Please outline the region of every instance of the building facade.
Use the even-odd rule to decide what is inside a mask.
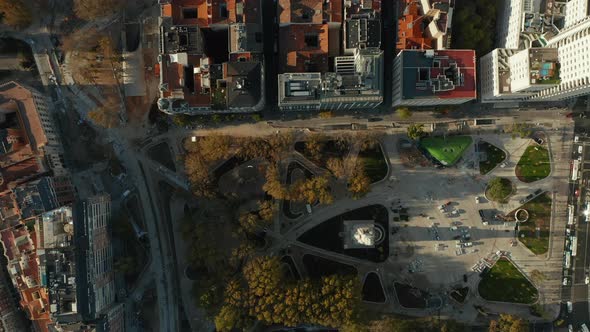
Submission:
[[[85,320],[96,320],[110,308],[115,302],[115,290],[112,248],[109,226],[111,215],[111,202],[109,194],[99,195],[77,202],[74,209],[74,224],[75,242],[77,249],[76,262],[77,260],[78,310]]]

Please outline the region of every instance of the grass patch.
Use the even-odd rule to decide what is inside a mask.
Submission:
[[[529,217],[528,221],[519,224],[519,233],[518,240],[534,253],[538,255],[547,253],[549,244],[549,236],[552,200],[547,194],[543,194],[526,203],[526,204],[521,207],[529,212]]]
[[[455,164],[461,157],[472,141],[471,136],[452,136],[450,137],[429,137],[425,138],[420,141],[421,146],[433,157],[439,161],[442,165],[449,166]]]
[[[538,292],[534,286],[530,283],[510,261],[505,258],[501,258],[496,263],[489,271],[485,273],[478,286],[479,293],[482,298],[491,301],[497,301],[514,303],[531,304],[535,302],[538,298]]]
[[[505,160],[506,156],[505,152],[501,149],[487,142],[483,141],[479,145],[479,151],[485,152],[487,156],[487,160],[483,161],[479,163],[480,174],[484,175],[488,173]]]
[[[370,178],[372,184],[381,180],[386,177],[388,169],[386,161],[380,145],[377,141],[367,143],[365,148],[360,150],[358,157],[359,162],[361,162],[366,175]]]
[[[516,175],[521,182],[530,183],[546,178],[550,173],[551,168],[550,165],[549,153],[546,147],[535,145],[529,145],[526,149],[518,163],[515,170]]]

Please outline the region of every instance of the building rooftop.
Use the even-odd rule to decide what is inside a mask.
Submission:
[[[229,53],[250,52],[263,52],[263,41],[262,26],[258,24],[232,24],[229,28]]]
[[[0,105],[7,105],[6,102],[11,100],[14,101],[17,107],[20,123],[18,127],[24,129],[27,134],[28,139],[26,140],[30,143],[33,150],[37,150],[48,143],[48,139],[42,125],[41,120],[36,108],[31,90],[13,81],[0,85]],[[0,109],[3,114],[14,112],[16,108]]]
[[[208,19],[208,8],[206,0],[172,0],[166,1],[161,6],[161,16],[171,18],[173,25],[191,25],[206,26],[209,24]]]
[[[260,101],[261,95],[261,62],[228,62],[224,64],[224,76],[226,84],[225,88],[227,99],[227,105],[230,107],[253,107]]]
[[[320,24],[331,22],[342,22],[342,0],[325,1],[317,0],[278,0],[277,11],[277,15],[280,23],[297,23]]]
[[[170,114],[226,111],[235,105],[250,104],[246,99],[252,95],[263,96],[261,90],[257,94],[249,93],[233,93],[239,90],[241,80],[233,75],[224,78],[224,68],[226,62],[252,60],[262,66],[262,58],[250,55],[263,52],[262,42],[260,0],[165,0],[161,7],[160,44],[160,53],[158,61],[158,68],[160,79],[160,97],[158,104],[160,110]],[[233,92],[227,93],[223,88],[227,83],[232,84]],[[255,86],[248,84],[250,93]],[[258,84],[259,91],[263,88],[263,84]],[[227,27],[227,30],[220,30],[219,27]],[[262,82],[262,77],[258,77],[258,82]],[[264,103],[255,102],[256,106]],[[263,71],[259,70],[261,76]]]
[[[476,98],[476,71],[475,52],[472,50],[432,50],[428,51],[420,50],[404,50],[400,53],[403,73],[403,80],[402,99],[409,99],[429,97],[444,98]]]
[[[558,48],[531,48],[529,51],[529,78],[531,84],[556,84],[560,83],[559,72]]]
[[[43,177],[43,178],[20,185],[13,189],[16,201],[21,213],[21,217],[25,219],[39,215],[43,213],[57,208],[58,206],[57,199],[54,192],[51,179],[48,177]]]
[[[328,57],[328,24],[312,25],[297,25],[295,24],[279,28],[279,40],[284,41],[279,48],[279,73],[306,72],[327,72],[329,68]]]
[[[320,93],[322,78],[320,73],[289,73],[285,74],[280,74],[278,78],[279,90],[279,104],[283,103],[307,105],[308,104],[320,104]]]
[[[355,18],[347,19],[346,24],[346,48],[379,48],[381,44],[381,22],[379,19],[359,17],[361,18]]]
[[[450,47],[450,40],[449,31],[451,26],[453,11],[453,0],[405,0],[403,7],[403,11],[398,20],[398,41],[395,47],[399,50],[406,49],[444,49]]]

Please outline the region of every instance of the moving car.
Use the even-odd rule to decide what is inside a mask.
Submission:
[[[567,309],[568,313],[572,313],[573,309],[573,305],[571,301],[567,301],[566,306],[567,304]]]

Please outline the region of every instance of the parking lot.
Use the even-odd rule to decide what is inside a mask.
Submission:
[[[551,189],[551,177],[529,184],[519,181],[515,175],[515,167],[522,154],[531,141],[530,139],[513,138],[509,134],[472,136],[475,142],[482,139],[503,149],[507,154],[506,162],[486,175],[480,175],[477,165],[477,155],[473,144],[455,167],[442,169],[424,168],[405,168],[395,160],[395,156],[389,158],[397,178],[392,187],[396,193],[389,208],[407,213],[409,221],[391,221],[395,233],[392,238],[390,263],[409,280],[414,280],[414,286],[429,288],[444,287],[463,279],[463,275],[481,270],[484,259],[499,251],[509,252],[515,258],[521,256],[529,258],[533,254],[515,239],[515,223],[502,221],[501,216],[520,207],[525,202]],[[484,197],[486,182],[496,176],[508,178],[516,186],[516,191],[505,205],[490,201]],[[424,278],[416,278],[416,274],[424,275]]]

